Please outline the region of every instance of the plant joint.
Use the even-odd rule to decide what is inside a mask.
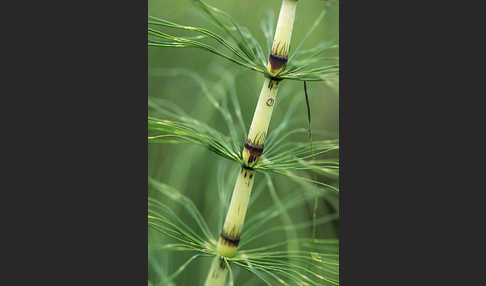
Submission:
[[[246,164],[247,162],[249,166],[250,165],[254,162],[262,155],[264,148],[264,146],[262,142],[261,145],[253,143],[249,140],[247,140],[244,145],[244,147],[248,152],[248,158]]]
[[[254,169],[254,168],[247,166],[244,162],[242,165],[243,170],[244,169],[253,171]]]
[[[235,247],[237,247],[239,243],[240,239],[238,238],[232,238],[225,234],[223,230],[220,235],[220,236],[224,242],[223,243],[230,246]]]

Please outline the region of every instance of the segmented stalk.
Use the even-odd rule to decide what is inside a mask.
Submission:
[[[297,0],[283,0],[280,12],[270,56],[268,63],[268,74],[264,82],[254,114],[246,142],[242,153],[244,162],[239,173],[234,189],[227,215],[218,241],[217,252],[220,256],[231,257],[235,254],[238,246],[243,225],[254,180],[254,172],[253,167],[256,163],[259,157],[263,154],[265,137],[267,133],[278,89],[279,80],[273,77],[279,72],[284,70],[287,62],[291,36],[295,16]]]
[[[223,259],[223,258],[217,256],[213,260],[208,276],[205,283],[205,286],[215,286],[224,285],[225,280],[228,270],[226,264]]]
[[[297,0],[283,0],[280,11],[277,25],[271,52],[269,59],[268,66],[269,73],[273,76],[284,69],[288,59],[288,55],[290,46],[291,37],[297,4]]]

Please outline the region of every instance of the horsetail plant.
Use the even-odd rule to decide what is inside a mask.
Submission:
[[[248,206],[250,196],[254,182],[254,171],[253,167],[263,152],[264,148],[264,143],[271,117],[280,79],[275,79],[274,76],[285,68],[288,58],[291,37],[296,10],[297,0],[283,0],[278,21],[275,35],[267,66],[268,72],[261,91],[243,151],[243,163],[234,188],[232,198],[224,224],[218,241],[217,252],[220,256],[227,257],[233,257],[238,246]],[[220,262],[215,258],[210,271],[206,282],[206,286],[215,285],[224,285],[226,273],[226,265],[224,260],[220,258]]]
[[[181,25],[153,17],[149,17],[149,46],[160,47],[193,47],[203,49],[253,71],[261,72],[265,76],[249,130],[243,145],[236,143],[238,137],[229,125],[231,139],[201,122],[187,116],[180,116],[181,111],[167,102],[159,104],[149,101],[149,108],[158,108],[158,113],[174,120],[163,120],[149,116],[149,143],[168,143],[187,142],[205,146],[218,155],[241,164],[223,225],[216,242],[211,235],[209,229],[197,210],[192,209],[193,216],[201,227],[204,237],[187,228],[183,222],[180,228],[166,219],[174,214],[158,200],[149,200],[149,224],[156,230],[181,243],[167,246],[172,249],[186,251],[190,250],[199,252],[182,265],[167,281],[173,279],[194,260],[203,256],[214,256],[204,285],[224,285],[229,272],[231,286],[233,282],[232,264],[245,268],[270,286],[272,279],[284,285],[288,285],[286,281],[299,285],[338,285],[336,241],[306,240],[295,240],[296,233],[289,235],[294,238],[285,242],[290,246],[287,251],[266,252],[283,244],[249,250],[236,250],[253,239],[240,243],[240,239],[246,237],[243,228],[257,171],[264,172],[276,206],[272,213],[263,212],[270,218],[279,213],[285,214],[286,222],[290,221],[287,211],[292,204],[292,200],[282,203],[278,198],[269,174],[281,174],[308,188],[322,190],[304,197],[317,199],[327,192],[338,192],[337,186],[297,175],[295,171],[309,171],[331,179],[337,179],[339,165],[336,158],[316,159],[319,155],[331,153],[339,149],[338,140],[324,140],[298,144],[294,143],[285,150],[282,140],[294,133],[311,131],[303,129],[295,130],[279,137],[291,115],[267,138],[268,130],[281,81],[285,79],[305,81],[322,81],[330,83],[336,77],[338,70],[337,57],[321,57],[324,52],[337,47],[333,42],[324,42],[310,50],[300,51],[302,41],[289,58],[290,45],[298,0],[283,0],[272,43],[267,43],[270,52],[265,60],[263,49],[247,30],[238,25],[225,13],[199,0],[194,0],[202,11],[228,35],[230,41],[207,29]],[[201,35],[194,37],[176,37],[152,27],[156,26],[196,32]],[[175,200],[180,200],[182,195],[169,187],[151,179],[152,183],[164,194]],[[204,93],[228,122],[233,122],[228,110],[217,104],[209,91],[204,87]],[[255,230],[269,219],[265,217],[248,229],[248,236],[258,237]],[[305,37],[304,41],[326,14],[324,9]],[[338,218],[316,219],[314,207],[313,226]],[[269,22],[264,28],[265,38],[270,39],[272,26]],[[216,48],[200,40],[213,39],[219,44]],[[314,67],[324,61],[331,61],[327,65]],[[279,263],[280,258],[288,259],[288,264]],[[315,248],[316,252],[299,250]],[[244,124],[240,114],[239,119],[244,129]],[[296,60],[307,54],[307,58]],[[294,203],[304,201],[294,199]],[[310,225],[305,222],[302,227]],[[323,253],[332,249],[331,253]],[[197,76],[191,76],[198,81]]]
[[[289,216],[286,212],[315,197],[308,182],[319,183],[315,181],[307,181],[293,172],[305,170],[332,177],[336,175],[338,165],[335,159],[311,161],[307,160],[312,154],[309,144],[284,143],[278,148],[269,148],[270,152],[263,155],[265,164],[255,164],[255,171],[266,173],[266,180],[259,184],[250,200],[250,205],[263,195],[262,189],[268,188],[275,203],[261,212],[251,213],[246,231],[242,233],[241,250],[234,257],[221,259],[217,251],[217,242],[204,219],[190,199],[174,188],[150,178],[149,180],[152,190],[149,194],[149,227],[175,242],[158,244],[156,249],[195,253],[172,274],[160,275],[167,281],[161,283],[166,286],[194,261],[207,256],[214,256],[210,275],[206,277],[207,286],[222,282],[223,277],[229,276],[230,284],[234,279],[231,273],[231,264],[247,270],[269,285],[274,285],[272,281],[292,281],[299,285],[337,285],[337,240],[296,239],[296,235],[286,234],[287,239],[275,244],[254,248],[249,247],[255,241],[281,230],[287,233],[310,226],[315,222],[309,221],[294,225],[288,224]],[[235,141],[240,135],[234,134],[228,137],[185,113],[174,105],[164,100],[149,98],[149,109],[152,114],[168,119],[161,120],[154,117],[149,118],[149,143],[171,143],[188,142],[204,146],[216,154],[228,160],[220,162],[243,162],[241,155],[235,159],[234,155],[240,147],[231,145],[227,141]],[[302,128],[285,132],[296,105],[303,98],[295,97],[292,101],[283,119],[274,130],[277,135],[267,138],[273,147],[280,140],[279,136],[285,138],[294,133],[304,133],[308,131]],[[296,181],[302,189],[281,200],[274,189],[274,185],[268,174],[280,174]],[[334,140],[320,140],[314,142],[314,153],[319,154],[326,154],[337,150],[339,143]],[[170,206],[171,201],[183,207],[196,223],[200,230],[195,230],[188,226],[189,221],[181,221]],[[218,179],[223,181],[218,188],[221,204],[227,203],[222,194],[235,182],[233,177],[226,178],[224,173],[218,171]],[[338,190],[334,186],[322,184],[317,197],[325,198]],[[331,214],[317,219],[316,224],[323,225],[337,219],[337,215]],[[274,227],[267,226],[270,220],[287,217],[285,225]],[[225,117],[230,114],[224,100],[219,111]],[[296,273],[295,267],[303,267],[309,269],[309,275]],[[283,90],[280,99],[289,99],[289,90]],[[286,251],[278,248],[287,244],[297,246]],[[213,94],[208,90],[204,94],[214,100]],[[166,74],[179,75],[178,72],[171,71]],[[237,105],[236,99],[233,104]]]
[[[218,252],[221,256],[230,257],[234,256],[239,242],[242,229],[254,180],[254,171],[253,167],[262,154],[264,149],[264,143],[268,128],[271,118],[280,80],[272,77],[284,69],[287,61],[290,42],[295,15],[297,2],[296,0],[283,0],[272,48],[268,63],[268,69],[269,73],[263,84],[253,118],[243,150],[243,164],[235,185],[232,198],[228,212],[218,243]]]

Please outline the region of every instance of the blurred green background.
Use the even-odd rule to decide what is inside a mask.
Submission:
[[[221,79],[221,67],[225,72],[235,74],[236,93],[239,99],[246,126],[250,124],[263,81],[262,74],[242,68],[213,54],[194,48],[170,48],[148,47],[148,83],[149,97],[166,99],[177,105],[191,116],[208,124],[227,134],[225,125],[221,117],[202,95],[200,87],[192,80],[187,77],[165,77],[161,71],[173,68],[190,70],[203,77],[210,84]],[[218,199],[217,190],[223,179],[228,197],[231,193],[239,166],[215,155],[202,147],[188,144],[149,144],[148,150],[149,172],[150,176],[179,190],[191,199],[206,219],[215,235],[218,235],[226,211],[215,208]],[[310,98],[313,131],[320,131],[326,134],[315,139],[338,138],[338,127],[339,97],[337,88],[331,88],[320,82],[312,82],[308,84]],[[263,44],[264,38],[259,23],[272,11],[277,19],[281,0],[247,0],[243,1],[207,0],[208,4],[227,12],[239,24],[248,28],[253,35]],[[180,24],[197,26],[217,31],[189,0],[148,0],[148,14]],[[297,97],[303,98],[297,104],[293,127],[307,127],[307,117],[304,97],[303,82],[282,81],[278,93],[288,95],[275,106],[269,130],[269,135],[288,109],[292,98]],[[155,286],[165,272],[172,273],[189,257],[194,254],[180,252],[172,253],[149,249],[149,279]],[[299,0],[292,38],[290,53],[302,39],[324,7],[324,1],[314,0]],[[330,40],[338,40],[338,6],[335,2],[329,9],[324,19],[304,45],[304,49],[313,47],[320,42]],[[176,285],[200,285],[204,282],[211,258],[202,258],[187,268],[185,274],[178,277]],[[282,176],[274,176],[273,181],[279,196],[284,197],[290,192],[299,192],[299,186]],[[306,221],[312,218],[312,200],[301,207],[291,211],[293,222]],[[320,200],[317,215],[320,216],[337,211],[338,199],[336,195],[326,200]],[[318,238],[333,238],[338,236],[338,223],[336,221],[318,227]],[[272,202],[270,195],[263,190],[262,195],[249,208],[247,218]],[[163,240],[158,233],[149,230],[149,247]],[[238,282],[247,280],[252,276],[241,271],[235,285],[244,285]],[[304,134],[289,138],[289,140],[306,142],[307,138]],[[279,234],[265,238],[265,243],[279,241]],[[264,180],[263,174],[257,174],[254,189]],[[298,234],[309,237],[312,229],[304,229]],[[184,213],[176,208],[175,210],[184,221]],[[270,223],[282,224],[278,218]],[[175,36],[181,31],[171,30]],[[158,116],[149,110],[149,115]],[[254,245],[262,245],[261,241]]]

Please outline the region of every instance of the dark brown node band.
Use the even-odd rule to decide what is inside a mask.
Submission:
[[[244,145],[244,147],[248,150],[250,154],[249,156],[248,163],[250,163],[254,161],[259,158],[262,154],[264,149],[264,146],[259,146],[251,144],[249,141],[246,141]]]
[[[251,153],[260,154],[260,156],[263,152],[264,148],[263,144],[262,146],[255,145],[248,141],[246,141],[244,145],[244,147],[248,149],[250,152]]]
[[[235,247],[237,247],[239,243],[240,239],[239,238],[235,239],[228,236],[222,231],[220,235],[220,236],[223,240],[225,245],[226,244]]]
[[[278,70],[282,68],[286,65],[288,59],[289,58],[280,56],[272,54],[270,54],[269,60],[270,66],[272,70]]]
[[[242,166],[243,169],[249,170],[253,171],[255,169],[253,168],[248,166],[243,163]]]

